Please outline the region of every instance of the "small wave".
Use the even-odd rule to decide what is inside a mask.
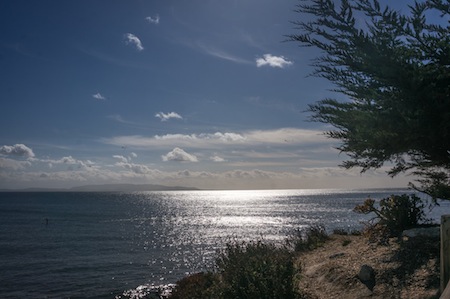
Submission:
[[[176,285],[174,284],[167,284],[165,285],[161,285],[157,286],[153,285],[141,285],[134,289],[126,290],[122,294],[115,297],[115,299],[162,299],[169,298],[172,292]]]

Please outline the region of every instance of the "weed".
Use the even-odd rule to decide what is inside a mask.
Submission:
[[[351,242],[352,241],[348,239],[344,239],[342,242],[342,246],[344,246],[344,247],[350,244]]]
[[[299,252],[312,250],[321,246],[325,243],[325,241],[329,239],[329,237],[323,225],[314,225],[303,229],[299,229],[294,231],[292,235],[288,238],[287,242],[289,246],[293,248],[295,251]]]
[[[260,299],[268,298],[296,298],[296,292],[294,291],[293,278],[296,273],[293,262],[293,255],[287,248],[264,242],[260,240],[255,242],[241,243],[228,243],[226,247],[215,261],[223,283],[223,298],[262,298]]]

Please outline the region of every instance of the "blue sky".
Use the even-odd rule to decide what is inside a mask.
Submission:
[[[310,60],[320,54],[314,48],[303,48],[292,42],[285,42],[285,36],[296,32],[291,22],[305,17],[293,11],[298,1],[260,0],[204,0],[178,1],[174,0],[90,1],[36,1],[0,1],[0,95],[2,103],[0,116],[0,188],[47,187],[67,187],[89,184],[122,183],[147,183],[220,189],[291,188],[355,188],[405,186],[410,178],[388,178],[383,168],[360,175],[358,168],[350,171],[339,168],[338,164],[347,157],[333,148],[337,143],[322,136],[325,125],[308,122],[307,105],[328,96],[343,97],[329,93],[330,83],[307,75],[311,73]]]

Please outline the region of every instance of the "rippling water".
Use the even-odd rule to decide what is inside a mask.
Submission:
[[[293,229],[317,223],[324,224],[329,231],[335,228],[354,229],[362,227],[360,222],[368,218],[352,212],[353,207],[369,196],[377,200],[389,195],[409,192],[404,190],[267,190],[263,191],[184,191],[117,193],[0,193],[0,296],[6,298],[113,298],[126,290],[145,284],[162,284],[174,282],[186,274],[207,269],[212,265],[216,252],[228,239],[247,240],[262,238],[269,240],[281,240]],[[437,218],[445,211],[450,211],[449,201],[433,211],[433,217]]]

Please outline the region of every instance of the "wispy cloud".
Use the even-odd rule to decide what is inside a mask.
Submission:
[[[263,57],[257,58],[256,61],[256,66],[259,67],[266,66],[282,68],[293,64],[294,63],[286,59],[286,58],[282,56],[274,56],[271,54],[264,54]]]
[[[289,146],[298,145],[307,146],[313,144],[321,144],[330,143],[330,140],[324,136],[322,131],[292,128],[282,128],[273,130],[258,130],[239,132],[221,132],[193,134],[177,134],[155,135],[152,137],[147,137],[138,135],[124,136],[120,136],[102,139],[102,142],[108,144],[132,146],[138,148],[157,147],[178,146],[207,149],[208,148],[221,148],[225,146],[244,146],[242,147],[263,145],[268,146],[272,145]]]
[[[198,43],[185,43],[188,45],[193,48],[195,48],[199,49],[203,52],[214,57],[240,64],[252,64],[252,61],[247,60],[229,53],[224,50],[216,48],[217,47],[210,46],[200,42],[196,42]]]
[[[107,117],[107,118],[119,123],[132,127],[137,128],[144,129],[148,129],[148,127],[146,124],[132,121],[125,119],[120,115],[116,114],[112,115],[105,116]]]
[[[4,145],[0,147],[0,155],[11,156],[29,158],[33,158],[35,155],[32,150],[32,149],[23,144],[16,144],[11,146],[7,145]]]
[[[148,22],[154,24],[158,25],[160,21],[160,16],[157,14],[153,16],[149,16],[145,18]]]
[[[122,67],[138,69],[142,69],[146,70],[150,69],[147,65],[143,64],[139,64],[134,62],[124,60],[123,58],[114,57],[109,54],[104,53],[100,51],[95,50],[82,45],[77,45],[78,49],[83,53],[89,56],[107,63]]]
[[[266,99],[260,96],[251,96],[245,98],[245,101],[257,107],[262,107],[275,110],[285,111],[297,113],[302,110],[298,105],[297,103],[292,103],[278,98]]]
[[[182,115],[181,117],[178,113],[174,112],[167,113],[159,112],[154,116],[161,119],[161,121],[168,121],[168,120],[173,118],[178,119],[182,119]]]
[[[121,123],[128,123],[128,121],[124,120],[122,116],[117,114],[113,114],[115,115],[108,115],[107,118],[108,118]]]
[[[97,94],[93,94],[92,96],[94,99],[101,100],[106,100],[106,97],[99,93],[95,93]]]
[[[165,155],[162,156],[162,160],[165,161],[188,162],[198,162],[198,160],[196,156],[188,153],[183,150],[183,149],[177,147]]]
[[[125,40],[126,44],[130,44],[134,46],[138,51],[140,51],[144,50],[144,48],[142,44],[140,39],[135,35],[131,33],[128,33],[124,35]]]

